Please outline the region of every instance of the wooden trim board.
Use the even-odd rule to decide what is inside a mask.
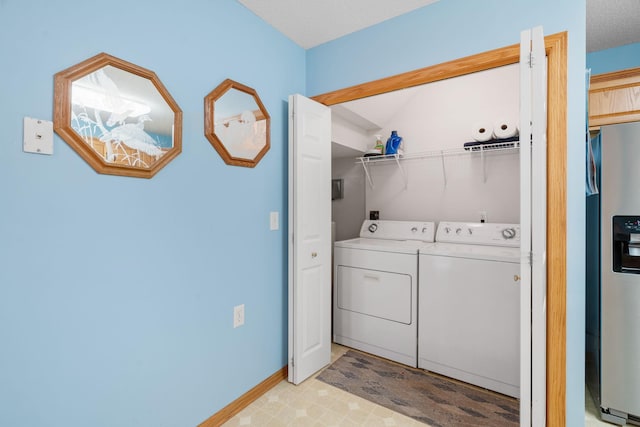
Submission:
[[[221,410],[197,426],[200,427],[215,427],[220,426],[232,418],[280,382],[287,379],[288,371],[288,366],[284,367],[257,385]]]
[[[595,89],[602,89],[608,87],[611,83],[628,85],[635,85],[640,84],[640,68],[632,68],[630,69],[626,69],[613,72],[599,74],[591,76],[591,86]]]
[[[547,427],[564,427],[566,423],[566,255],[567,174],[567,110],[568,106],[567,89],[568,74],[567,63],[568,37],[566,33],[546,38],[548,63],[547,164],[547,386]]]
[[[566,125],[567,111],[567,33],[563,32],[545,37],[548,64],[547,171],[547,427],[564,427],[566,423],[566,209],[567,129]],[[315,96],[311,99],[327,105],[331,105],[455,77],[519,62],[519,44],[502,48],[417,70]]]
[[[311,97],[316,101],[326,105],[331,105],[407,88],[473,73],[519,62],[519,45],[513,45],[460,59],[408,72],[374,81]]]
[[[596,129],[604,125],[640,121],[640,68],[632,68],[623,70],[591,76],[589,91],[589,123],[590,129]]]

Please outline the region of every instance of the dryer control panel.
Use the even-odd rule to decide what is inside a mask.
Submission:
[[[490,223],[472,223],[443,221],[439,223],[436,235],[436,241],[441,242],[467,244],[490,245],[510,247],[520,247],[520,228],[519,224]]]
[[[435,226],[434,222],[409,221],[373,220],[365,220],[362,225],[360,233],[360,237],[394,240],[415,240],[427,242],[434,242]]]

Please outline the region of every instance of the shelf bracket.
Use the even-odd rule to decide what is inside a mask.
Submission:
[[[484,147],[481,147],[480,153],[481,157],[482,169],[483,178],[483,182],[486,183],[487,181],[486,166],[486,162],[484,152]]]
[[[360,158],[360,161],[363,167],[366,177],[371,189],[372,189],[375,187],[369,171],[368,169],[368,165],[364,158]]]
[[[399,159],[399,155],[395,153],[394,158],[395,159],[398,169],[399,169],[404,181],[404,185],[405,191],[408,187],[408,177],[405,171],[401,165]]]
[[[440,152],[441,156],[442,171],[443,173],[444,185],[446,188],[447,184],[447,178],[445,162],[445,158],[444,151],[442,151]]]

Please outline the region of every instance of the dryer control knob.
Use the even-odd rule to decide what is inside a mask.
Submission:
[[[411,230],[414,234],[416,232],[418,231],[417,227],[412,227]]]
[[[450,233],[451,229],[450,227],[445,227],[445,231],[447,234]]]
[[[368,230],[372,233],[374,233],[377,229],[378,227],[376,223],[373,223],[369,225]]]
[[[513,228],[506,228],[502,230],[502,234],[503,238],[509,240],[509,239],[513,239],[516,235],[516,230]]]
[[[456,234],[459,235],[460,235],[462,230],[461,228],[457,228],[456,230]]]
[[[428,228],[427,227],[423,227],[422,229],[422,233],[426,233],[428,230]]]

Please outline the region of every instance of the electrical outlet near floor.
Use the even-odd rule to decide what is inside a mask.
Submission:
[[[486,223],[487,221],[487,212],[485,211],[480,211],[479,214],[480,218],[480,222],[482,223]]]
[[[245,317],[244,312],[245,307],[243,303],[234,307],[233,318],[233,327],[236,328],[240,326],[244,325],[244,321]]]

